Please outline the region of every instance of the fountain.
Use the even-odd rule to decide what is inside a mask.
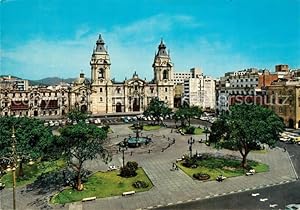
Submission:
[[[132,127],[134,127],[135,133],[135,137],[131,137],[131,136],[127,139],[127,143],[128,147],[138,147],[142,145],[147,145],[151,140],[152,139],[147,137],[143,137],[142,138],[141,133],[140,133],[143,128],[143,127],[139,122],[139,121]]]

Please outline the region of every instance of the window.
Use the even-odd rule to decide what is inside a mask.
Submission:
[[[168,88],[165,88],[165,92],[168,92]]]
[[[103,78],[104,78],[104,71],[101,67],[99,70],[98,79]]]
[[[102,96],[101,98],[100,96],[100,102],[104,101],[103,100]]]
[[[120,94],[120,88],[118,86],[117,91],[117,93]]]
[[[169,71],[165,70],[163,72],[163,79],[168,79],[168,72]]]
[[[154,91],[153,87],[151,90],[151,93],[155,92]]]
[[[165,96],[165,100],[168,100],[168,98],[169,97]]]
[[[103,91],[101,87],[100,90],[101,93]]]

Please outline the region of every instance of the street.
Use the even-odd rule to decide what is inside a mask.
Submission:
[[[247,210],[270,209],[284,209],[285,206],[292,203],[300,203],[299,188],[300,190],[300,181],[290,183],[256,190],[239,193],[209,199],[198,201],[191,202],[177,205],[162,207],[156,209],[165,210],[169,209],[176,210],[194,209],[201,210],[232,210]]]

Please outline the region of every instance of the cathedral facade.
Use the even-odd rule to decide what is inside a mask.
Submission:
[[[105,46],[105,43],[100,34],[93,51],[90,62],[91,70],[91,79],[89,82],[84,76],[84,74],[80,74],[80,77],[75,81],[70,93],[70,102],[71,108],[77,107],[83,111],[87,111],[90,113],[95,115],[109,113],[134,112],[143,112],[152,99],[156,97],[165,102],[170,108],[174,108],[174,95],[173,66],[169,54],[163,41],[159,44],[157,54],[156,52],[152,66],[154,76],[152,81],[146,81],[140,78],[135,71],[131,78],[122,82],[116,82],[110,78],[111,63],[109,54]]]

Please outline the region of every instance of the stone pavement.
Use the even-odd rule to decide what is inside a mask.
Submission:
[[[225,181],[220,183],[215,181],[203,182],[194,180],[180,170],[176,171],[171,171],[172,163],[184,154],[188,154],[188,147],[187,140],[191,136],[183,136],[176,133],[170,133],[170,129],[159,129],[161,130],[150,132],[142,132],[146,135],[165,136],[165,138],[157,138],[153,139],[158,143],[155,148],[155,152],[137,152],[132,155],[126,154],[126,161],[131,160],[137,161],[143,168],[155,186],[151,190],[126,197],[118,196],[100,199],[83,203],[79,202],[74,203],[63,206],[59,205],[51,205],[56,209],[70,209],[74,210],[89,209],[109,209],[113,210],[134,209],[151,209],[151,208],[209,198],[268,186],[292,181],[296,179],[296,175],[293,170],[292,166],[287,153],[278,148],[270,150],[268,149],[266,153],[256,152],[251,152],[247,158],[267,163],[270,167],[270,171],[265,173],[260,173],[253,176],[243,176],[226,179]],[[239,153],[226,150],[217,150],[196,141],[193,147],[193,153],[211,153],[223,155],[226,154],[240,156]],[[107,166],[101,161],[95,160],[90,162],[86,165],[89,169],[96,170],[106,170]],[[22,209],[34,209],[34,207],[25,205],[33,198],[27,197],[27,194],[21,195],[18,192],[18,200],[23,200]],[[172,139],[176,137],[176,143],[163,152],[158,149],[167,146],[167,137]],[[119,142],[124,136],[117,136],[116,132],[110,135],[112,144]],[[113,130],[121,131],[124,135],[130,131],[126,130],[126,126],[119,126],[112,126]],[[121,165],[121,155],[118,154],[113,157],[113,164],[117,165]],[[5,198],[0,200],[11,198],[11,192],[5,191]],[[194,136],[195,140],[205,139],[205,135],[200,136]],[[0,209],[8,209],[9,205],[0,205]]]

